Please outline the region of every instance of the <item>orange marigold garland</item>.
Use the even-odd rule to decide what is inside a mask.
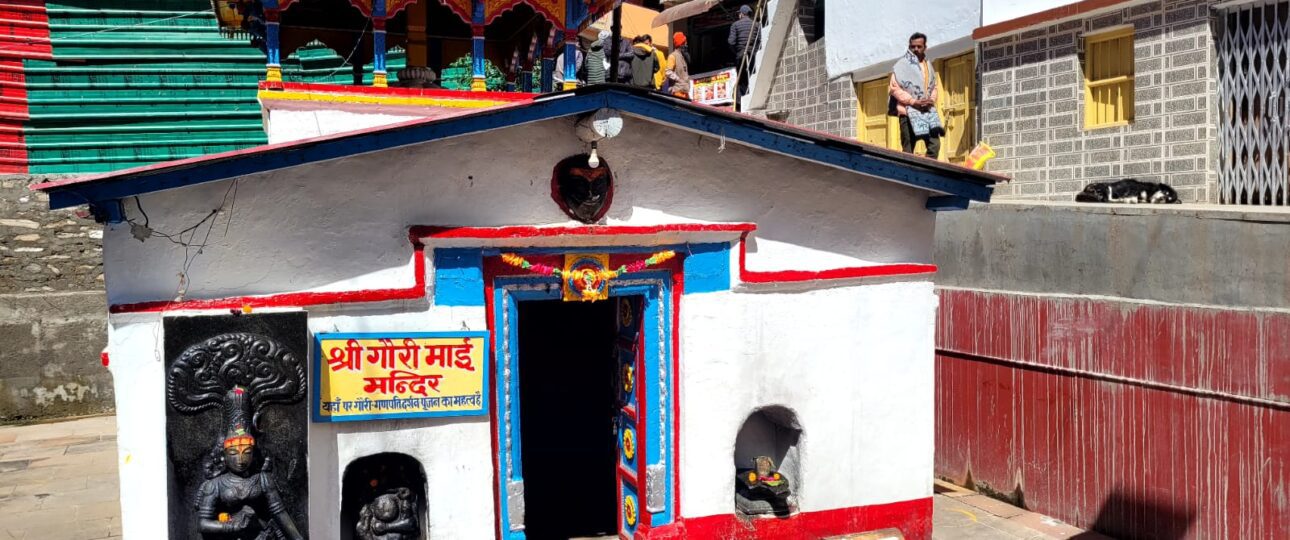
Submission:
[[[606,280],[614,279],[625,273],[638,272],[648,267],[661,264],[675,257],[677,252],[670,250],[654,253],[648,258],[623,265],[615,269],[604,269],[597,272],[599,278]],[[550,275],[561,279],[565,277],[562,269],[539,263],[532,263],[520,256],[512,253],[503,253],[500,258],[508,264],[539,274]]]

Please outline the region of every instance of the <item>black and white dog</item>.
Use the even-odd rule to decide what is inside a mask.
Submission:
[[[1113,182],[1097,182],[1087,185],[1081,193],[1077,194],[1075,200],[1079,202],[1114,203],[1139,203],[1168,204],[1181,203],[1175,190],[1169,186],[1161,183],[1140,182],[1135,179],[1124,179]]]

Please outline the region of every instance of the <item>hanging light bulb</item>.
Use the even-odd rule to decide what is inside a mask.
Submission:
[[[590,155],[588,159],[588,166],[591,168],[597,168],[600,166],[600,162],[597,151],[597,143],[592,141],[591,146],[591,151]]]

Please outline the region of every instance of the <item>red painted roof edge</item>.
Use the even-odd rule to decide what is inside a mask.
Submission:
[[[987,25],[975,29],[972,34],[972,38],[977,41],[983,41],[1000,35],[1067,18],[1081,15],[1116,5],[1129,3],[1136,0],[1083,0],[1078,2]]]
[[[465,90],[432,89],[360,86],[314,83],[285,82],[273,83],[262,80],[259,84],[259,90],[273,90],[362,95],[388,97],[406,97],[410,96],[421,97],[472,100],[490,100],[512,102],[520,102],[529,101],[541,95],[537,93],[488,91],[480,92]]]

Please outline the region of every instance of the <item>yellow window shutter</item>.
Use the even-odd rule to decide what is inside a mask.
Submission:
[[[1084,37],[1085,51],[1084,89],[1085,105],[1085,129],[1124,125],[1132,122],[1134,106],[1134,29],[1130,27]]]

